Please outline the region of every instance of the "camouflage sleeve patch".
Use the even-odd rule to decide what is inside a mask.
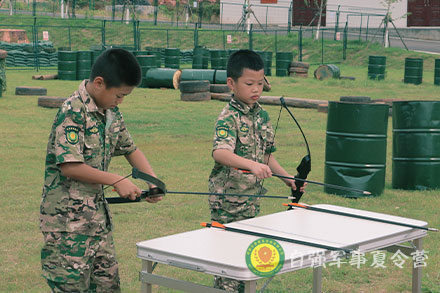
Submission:
[[[215,126],[215,133],[213,145],[213,151],[217,149],[227,149],[231,151],[234,151],[236,144],[237,135],[236,124],[233,115],[223,115],[223,112],[219,117]]]
[[[56,157],[56,163],[59,164],[69,162],[84,162],[83,152],[84,148],[84,119],[81,113],[81,109],[75,109],[70,105],[65,105],[60,111],[57,118],[55,126],[55,139],[53,142],[53,147]]]

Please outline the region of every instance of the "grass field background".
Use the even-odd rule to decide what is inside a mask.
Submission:
[[[57,110],[37,107],[37,96],[15,96],[15,87],[24,85],[46,87],[50,96],[69,96],[79,85],[79,81],[40,81],[30,79],[37,72],[26,70],[7,70],[8,89],[0,100],[0,155],[1,167],[0,212],[0,292],[47,292],[48,288],[40,274],[40,250],[43,244],[38,225],[39,207],[43,182],[45,152],[51,126]],[[213,164],[211,153],[214,123],[225,103],[216,101],[198,102],[180,102],[179,91],[167,89],[137,89],[128,96],[120,107],[130,131],[140,149],[145,153],[159,178],[166,182],[168,190],[207,191],[207,180]],[[154,205],[145,203],[111,206],[115,227],[114,235],[119,262],[123,292],[138,292],[140,287],[138,276],[142,263],[136,256],[136,242],[201,228],[200,222],[209,220],[207,197],[192,195],[167,195],[162,202]],[[334,100],[344,95],[370,96],[374,99],[439,100],[439,87],[433,86],[433,65],[425,65],[424,84],[417,86],[403,83],[403,58],[415,53],[395,53],[391,50],[384,53],[392,56],[385,81],[367,81],[367,70],[363,60],[340,65],[342,75],[356,77],[356,81],[340,80],[319,81],[312,79],[271,77],[272,91],[264,95]],[[427,221],[430,227],[440,227],[438,212],[440,205],[440,191],[410,191],[396,190],[391,188],[392,128],[390,116],[388,128],[386,183],[384,194],[374,198],[348,199],[324,193],[319,186],[309,185],[302,201],[310,204],[325,203],[384,213]],[[387,252],[386,269],[370,267],[372,256],[367,254],[370,261],[359,269],[349,265],[323,269],[323,292],[411,292],[411,261],[407,261],[402,269],[394,265],[390,258],[392,254]],[[324,181],[325,144],[327,115],[312,109],[291,108],[309,140],[312,157],[312,170],[308,179]],[[276,138],[278,149],[274,156],[292,174],[307,150],[298,129],[284,111],[281,118]],[[425,239],[424,245],[428,258],[423,273],[423,292],[440,292],[440,272],[439,233],[430,233]],[[310,292],[312,287],[312,269],[276,276],[269,286],[269,292]],[[156,272],[212,286],[212,276],[161,265],[157,265]],[[262,199],[262,215],[283,211],[282,200]],[[265,186],[271,194],[288,195],[289,191],[278,179],[266,179]],[[130,167],[124,159],[117,157],[112,160],[110,171],[123,175],[130,174]],[[279,106],[265,106],[274,122],[278,118]],[[425,58],[425,64],[432,64],[435,57],[416,54]],[[147,188],[141,180],[134,180],[140,187]],[[53,73],[53,71],[41,71],[37,74]],[[160,288],[159,292],[170,292],[164,288]],[[312,65],[309,74],[317,67]],[[356,60],[367,58],[360,55]],[[107,196],[116,196],[111,191]],[[260,288],[264,281],[258,281]]]

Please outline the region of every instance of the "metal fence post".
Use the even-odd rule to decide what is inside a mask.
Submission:
[[[102,47],[105,47],[106,41],[105,34],[106,20],[102,20],[101,25],[101,29],[102,43]],[[69,44],[70,42],[70,26],[69,28]]]
[[[166,29],[166,36],[167,44],[167,48],[169,48],[169,29]]]
[[[198,45],[198,32],[197,25],[194,30],[194,47],[195,49]]]
[[[347,46],[348,32],[347,34],[348,28],[348,22],[347,20],[344,31],[343,48],[343,60],[346,60],[347,50]]]
[[[324,64],[324,30],[322,30],[321,33],[321,64]]]
[[[249,50],[253,50],[253,41],[252,37],[253,39],[252,33],[253,35],[252,29],[253,31],[253,24],[250,24],[249,37]]]
[[[338,5],[338,9],[336,13],[336,20],[335,29],[334,40],[337,40],[337,35],[339,27],[339,19],[340,13],[339,8],[340,10],[340,5]]]
[[[277,34],[278,30],[275,30],[275,52],[279,51],[277,49]]]
[[[157,21],[158,7],[158,0],[154,0],[154,23],[155,27],[157,25]]]
[[[302,26],[301,24],[298,36],[298,46],[299,54],[298,61],[302,62]]]
[[[288,27],[287,29],[289,34],[291,32],[292,20],[292,14],[293,0],[292,0],[289,7],[288,12]]]

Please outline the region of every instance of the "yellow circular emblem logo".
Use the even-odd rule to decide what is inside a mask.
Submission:
[[[276,241],[272,239],[266,238],[262,238],[257,240],[256,240],[250,244],[246,252],[246,263],[249,269],[256,275],[262,277],[269,277],[274,275],[280,271],[284,264],[285,254],[284,256],[284,251],[280,244]]]
[[[71,143],[69,144],[74,144],[78,143],[79,139],[79,134],[78,136],[79,130],[79,128],[75,126],[67,126],[65,129],[65,133],[67,142]]]

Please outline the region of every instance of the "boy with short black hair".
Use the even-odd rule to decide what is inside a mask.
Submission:
[[[260,182],[264,179],[270,177],[274,173],[291,177],[280,165],[272,154],[276,149],[274,142],[274,132],[268,114],[260,105],[258,101],[262,93],[264,81],[264,63],[258,54],[249,50],[239,50],[230,56],[227,67],[227,84],[233,92],[232,99],[220,114],[216,122],[212,156],[215,160],[215,164],[209,179],[209,190],[213,193],[238,193],[254,195],[263,195],[266,191]],[[258,215],[260,208],[259,197],[218,196],[210,195],[209,200],[211,212],[211,220],[225,224],[234,221],[252,218]],[[215,277],[215,287],[220,289],[243,292],[245,283],[232,279]],[[289,187],[295,190],[294,180],[282,179]],[[240,171],[249,169],[250,173]]]
[[[103,185],[112,185],[121,197],[133,199],[141,195],[141,190],[129,180],[119,175],[107,172],[112,156],[124,155],[131,166],[151,175],[155,175],[147,159],[134,143],[125,125],[122,115],[117,107],[123,100],[141,82],[141,69],[135,57],[128,51],[121,49],[110,49],[103,52],[92,67],[90,79],[82,82],[76,92],[66,100],[57,113],[48,142],[45,171],[45,179],[40,210],[40,226],[45,242],[41,254],[43,274],[53,292],[120,292],[120,284],[112,232],[112,222],[108,204],[104,198]],[[147,202],[154,203],[163,198],[147,198]]]

